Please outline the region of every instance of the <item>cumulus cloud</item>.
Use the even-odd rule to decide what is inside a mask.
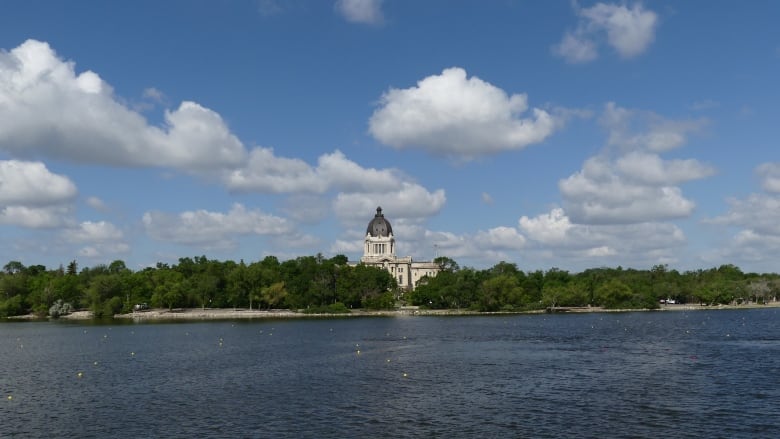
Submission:
[[[482,264],[493,264],[503,260],[513,260],[517,258],[518,252],[525,251],[526,239],[516,228],[500,226],[491,229],[477,231],[476,233],[459,235],[451,232],[425,230],[418,238],[417,243],[424,243],[428,247],[434,247],[440,255],[452,258],[461,262],[468,261],[477,261]]]
[[[644,52],[654,40],[659,17],[655,12],[645,9],[641,3],[636,3],[632,6],[614,4],[598,3],[590,8],[580,8],[576,6],[576,11],[579,18],[579,22],[575,30],[566,32],[561,42],[553,47],[553,53],[563,58],[569,63],[582,63],[592,61],[598,57],[597,44],[606,39],[606,43],[614,49],[622,59],[635,57]]]
[[[85,201],[88,206],[95,210],[102,212],[108,212],[108,207],[104,201],[98,197],[90,196]]]
[[[609,138],[606,149],[600,154],[585,161],[581,170],[558,182],[568,216],[576,223],[591,224],[626,224],[659,221],[688,217],[693,213],[696,204],[683,196],[679,184],[708,177],[714,174],[715,169],[694,159],[665,160],[658,154],[683,145],[687,139],[688,132],[698,127],[699,123],[670,121],[648,112],[640,112],[624,109],[609,102],[602,118],[602,124],[609,130]]]
[[[526,240],[524,236],[518,232],[517,228],[500,226],[485,231],[481,231],[476,234],[475,239],[478,245],[492,249],[519,250],[525,246]]]
[[[564,209],[554,208],[550,212],[533,217],[524,216],[519,219],[519,229],[528,238],[527,253],[566,260],[573,264],[578,260],[588,264],[585,268],[609,264],[644,264],[667,263],[675,259],[675,251],[685,243],[686,239],[681,229],[673,224],[658,222],[645,222],[633,224],[617,224],[597,225],[579,224],[572,222]]]
[[[215,248],[229,248],[235,246],[235,240],[238,236],[249,235],[284,235],[292,232],[292,226],[286,219],[264,213],[258,210],[249,210],[243,205],[236,203],[232,207],[230,211],[226,213],[203,210],[186,211],[177,215],[156,211],[146,212],[141,219],[148,235],[157,240],[179,244],[201,246]]]
[[[29,228],[53,228],[66,224],[69,220],[72,209],[71,203],[77,194],[76,186],[70,179],[65,176],[50,172],[43,163],[12,160],[2,160],[0,164],[0,224],[14,225]]]
[[[0,205],[15,205],[38,206],[63,203],[72,200],[78,194],[75,184],[65,176],[51,173],[44,163],[13,160],[0,161]]]
[[[356,23],[377,25],[382,23],[384,19],[381,7],[383,0],[337,0],[335,4],[335,10],[348,21]]]
[[[559,182],[559,188],[564,198],[567,209],[576,222],[592,224],[619,223],[632,223],[688,217],[694,209],[694,203],[684,198],[679,188],[668,184],[649,184],[636,180],[634,176],[623,174],[615,164],[600,157],[587,159],[582,170]]]
[[[159,127],[149,125],[143,116],[127,107],[114,97],[112,88],[97,74],[91,71],[76,73],[74,63],[62,60],[47,43],[34,40],[29,40],[8,52],[0,52],[0,149],[19,157],[50,156],[78,162],[106,164],[122,166],[166,166],[193,171],[239,165],[245,159],[246,151],[242,144],[231,132],[218,114],[194,102],[183,102],[177,109],[165,111],[165,124]]]
[[[458,67],[446,69],[439,75],[432,75],[418,82],[417,86],[404,89],[391,89],[382,96],[379,107],[369,120],[369,131],[377,140],[396,148],[421,148],[433,154],[438,154],[465,160],[505,150],[515,150],[542,141],[552,134],[558,124],[555,118],[545,110],[533,108],[530,115],[523,116],[529,109],[526,94],[514,94],[510,96],[502,90],[476,77],[468,78],[465,70]]]
[[[104,221],[85,221],[76,226],[64,229],[61,233],[62,238],[68,243],[84,245],[78,251],[80,256],[93,259],[106,256],[116,255],[129,252],[130,248],[129,244],[124,240],[124,233],[112,223]]]
[[[756,168],[755,172],[761,180],[761,186],[767,193],[753,193],[743,198],[731,198],[726,200],[729,206],[728,211],[720,216],[703,220],[705,224],[724,227],[723,233],[729,237],[720,249],[703,256],[717,263],[737,263],[744,262],[767,271],[776,271],[776,267],[767,255],[776,254],[780,249],[780,224],[777,220],[780,215],[780,166],[776,163],[763,163]]]
[[[717,217],[703,221],[707,224],[736,228],[737,232],[728,233],[729,238],[722,244],[721,248],[703,256],[704,260],[711,259],[711,263],[748,263],[752,266],[771,272],[776,272],[776,263],[766,256],[780,252],[780,227],[776,220],[780,214],[780,197],[774,194],[752,194],[744,199],[732,199],[728,200],[730,207],[727,213]]]
[[[522,216],[519,221],[520,228],[530,237],[539,242],[550,245],[557,245],[564,244],[567,240],[569,231],[573,226],[568,217],[561,208],[556,208],[551,210],[548,214],[538,216],[534,218],[530,218],[526,216]]]
[[[762,181],[761,184],[763,189],[768,192],[780,194],[780,163],[764,163],[759,166],[756,171]]]
[[[749,230],[753,233],[761,235],[769,235],[780,237],[780,224],[777,220],[780,216],[780,197],[768,194],[751,194],[744,199],[732,199],[728,200],[730,207],[729,211],[723,215],[707,221],[711,223],[737,226]]]
[[[342,193],[337,195],[333,204],[333,208],[337,216],[346,223],[356,223],[355,212],[361,212],[372,213],[380,205],[385,212],[392,213],[392,217],[404,221],[418,221],[437,214],[443,207],[446,201],[445,191],[441,189],[431,192],[420,185],[408,182],[401,182],[399,187],[391,191],[378,192]],[[363,223],[362,218],[357,223]]]
[[[560,43],[553,47],[553,52],[562,57],[571,63],[584,63],[592,61],[598,58],[598,50],[596,44],[592,41],[583,37],[580,32],[577,33],[567,32]]]
[[[38,206],[8,205],[6,206],[0,206],[0,224],[18,226],[33,229],[48,229],[60,227],[69,224],[73,211],[72,206]]]
[[[674,185],[688,181],[700,179],[713,175],[715,171],[712,167],[693,159],[677,160],[664,160],[655,154],[634,151],[617,159],[615,163],[615,169],[628,179],[632,180],[640,184],[655,185]]]
[[[608,102],[600,119],[601,124],[609,133],[608,145],[627,150],[645,150],[658,153],[669,151],[680,147],[686,143],[689,136],[700,131],[709,122],[705,119],[689,120],[670,120],[649,111],[633,110],[620,107],[613,102]]]
[[[303,160],[276,156],[273,149],[259,147],[252,150],[246,166],[229,172],[224,179],[228,188],[238,191],[252,191],[277,193],[305,192],[322,194],[331,190],[348,191],[380,191],[393,189],[403,177],[399,171],[391,169],[364,168],[347,158],[339,151],[320,156],[316,167],[311,166]]]

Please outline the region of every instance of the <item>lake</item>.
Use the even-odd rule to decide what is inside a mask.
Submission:
[[[431,437],[776,437],[780,407],[780,308],[745,310],[437,317],[392,317],[168,323],[1,322],[0,332],[0,438],[96,438]]]

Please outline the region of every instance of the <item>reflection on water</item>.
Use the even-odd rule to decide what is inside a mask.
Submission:
[[[0,390],[2,397],[2,437],[401,437],[771,437],[776,419],[776,401],[780,401],[780,338],[777,309],[762,310],[469,317],[439,317],[149,324],[0,323]]]

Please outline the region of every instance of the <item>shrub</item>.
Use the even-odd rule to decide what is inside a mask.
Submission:
[[[62,316],[68,315],[74,311],[73,306],[68,302],[64,302],[60,299],[59,299],[49,308],[48,315],[53,318],[58,318]]]

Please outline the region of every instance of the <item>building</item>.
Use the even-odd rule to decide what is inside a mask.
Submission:
[[[383,215],[382,208],[378,206],[375,216],[368,224],[364,241],[364,253],[360,260],[362,264],[383,268],[389,272],[396,280],[400,288],[405,291],[412,291],[422,277],[427,276],[431,277],[436,276],[441,269],[439,265],[431,261],[413,261],[411,256],[397,257],[395,239],[391,224]]]

